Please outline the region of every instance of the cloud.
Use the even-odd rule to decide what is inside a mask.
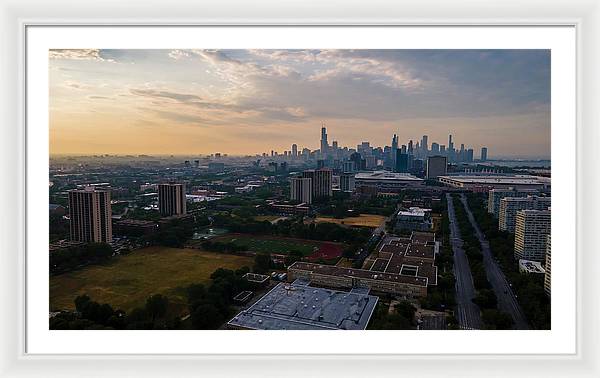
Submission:
[[[110,62],[114,62],[114,60],[109,58],[104,58],[101,53],[101,49],[50,49],[49,52],[49,59],[54,59],[85,60],[103,61]]]

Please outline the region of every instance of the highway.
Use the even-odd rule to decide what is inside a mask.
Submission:
[[[460,199],[463,204],[471,223],[480,242],[483,256],[483,261],[486,272],[487,278],[493,289],[498,299],[498,309],[511,315],[514,321],[513,329],[525,330],[530,329],[527,320],[513,292],[511,287],[503,273],[493,257],[488,242],[479,227],[469,207],[464,194],[460,194]]]
[[[478,306],[473,303],[471,299],[475,297],[475,290],[471,273],[466,254],[462,248],[463,243],[457,223],[452,198],[450,194],[446,194],[450,227],[450,239],[454,256],[454,273],[456,280],[455,284],[457,309],[455,316],[458,320],[461,329],[482,329],[483,324]]]

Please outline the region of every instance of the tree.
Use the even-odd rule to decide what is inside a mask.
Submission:
[[[289,252],[284,261],[286,266],[291,266],[294,262],[301,261],[303,257],[303,253],[297,250],[293,250]]]
[[[214,329],[218,327],[221,323],[223,319],[220,313],[214,305],[207,303],[197,306],[191,314],[191,321],[194,329]]]
[[[166,314],[168,305],[168,298],[160,294],[156,294],[151,296],[147,299],[145,307],[146,311],[153,321],[157,318],[161,318]]]
[[[411,322],[414,317],[416,310],[416,308],[408,301],[402,301],[394,307],[397,313],[405,318],[409,319]]]
[[[268,272],[268,271],[271,267],[272,263],[271,262],[271,255],[268,253],[260,253],[255,256],[254,263],[253,271],[260,274]]]
[[[83,309],[88,302],[90,302],[90,298],[89,296],[84,294],[84,295],[77,296],[74,302],[75,302],[76,310],[81,313],[82,311],[83,313]]]

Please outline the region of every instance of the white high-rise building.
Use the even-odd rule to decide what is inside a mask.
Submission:
[[[515,259],[521,259],[537,261],[541,262],[545,261],[547,238],[551,230],[551,210],[521,210],[517,212],[515,230],[515,242],[514,253]]]
[[[549,197],[528,196],[523,198],[517,197],[503,198],[500,200],[499,217],[499,230],[504,231],[515,232],[515,227],[516,215],[519,210],[547,210],[551,205],[551,198]]]
[[[343,192],[353,192],[355,188],[355,174],[353,173],[342,173],[340,177],[340,190]]]
[[[312,203],[312,178],[294,177],[290,179],[290,199],[301,203],[310,204]]]

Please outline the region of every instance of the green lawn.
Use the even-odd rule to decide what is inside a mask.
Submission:
[[[214,241],[223,242],[231,242],[239,246],[244,246],[249,250],[255,252],[265,252],[277,254],[288,254],[290,251],[295,250],[299,251],[305,256],[310,255],[318,249],[322,243],[317,241],[313,241],[300,239],[256,236],[237,234],[232,234],[213,239]]]
[[[177,311],[184,312],[186,306],[185,287],[193,283],[209,283],[212,272],[221,267],[234,270],[245,266],[252,267],[253,258],[208,252],[192,249],[182,249],[163,247],[150,247],[134,251],[129,255],[120,257],[105,265],[92,266],[61,275],[50,277],[50,309],[73,309],[75,296],[86,294],[99,303],[109,303],[116,309],[128,311],[143,304],[150,295],[159,293],[168,296],[172,307]]]

